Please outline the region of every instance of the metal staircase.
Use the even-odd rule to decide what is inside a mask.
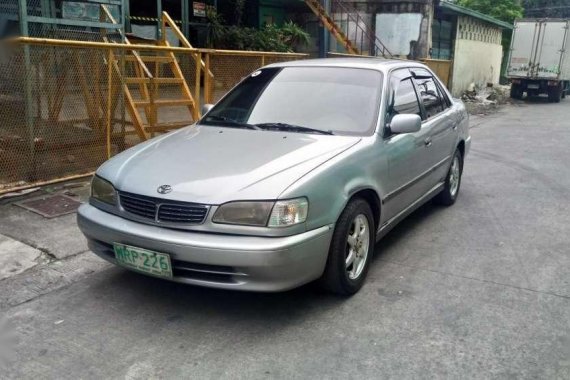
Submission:
[[[126,108],[136,133],[143,141],[157,133],[187,126],[200,117],[198,103],[193,97],[176,56],[171,51],[157,52],[141,55],[136,50],[132,50],[124,57],[125,66],[121,69],[118,57],[112,57],[110,62],[115,72],[121,79]],[[170,46],[166,38],[165,28],[169,27],[180,40],[183,46],[193,48],[167,13],[163,11],[162,18],[162,39],[157,41],[157,46]],[[186,116],[182,120],[159,122],[158,110],[164,107],[182,107],[187,110]],[[102,6],[105,18],[114,23],[115,21],[106,7]],[[161,96],[167,93],[177,92],[176,96]],[[130,44],[129,40],[124,36],[124,43]],[[167,90],[160,87],[168,86]],[[104,36],[104,41],[109,42]]]
[[[341,0],[331,0],[332,17],[321,4],[319,0],[304,0],[307,5],[318,18],[323,25],[345,49],[348,54],[380,56],[390,58],[392,55],[387,48],[371,29],[357,10],[351,7],[345,2]]]

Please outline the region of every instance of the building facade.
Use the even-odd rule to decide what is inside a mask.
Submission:
[[[377,38],[385,44],[392,55],[404,59],[449,61],[448,85],[455,96],[459,96],[473,84],[483,87],[489,83],[497,84],[500,78],[502,61],[505,53],[501,44],[503,31],[512,29],[512,25],[472,10],[445,1],[431,0],[367,0],[338,2],[333,0],[331,4],[333,14],[338,13],[337,10],[348,5],[359,12]],[[336,42],[331,41],[331,50],[343,52]],[[336,19],[342,19],[341,15]]]

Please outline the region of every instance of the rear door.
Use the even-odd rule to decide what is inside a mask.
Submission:
[[[540,34],[537,43],[533,68],[533,76],[541,78],[548,78],[557,79],[560,73],[564,44],[568,31],[566,21],[544,21],[540,23]]]
[[[513,38],[511,45],[510,58],[507,70],[507,76],[512,77],[527,77],[531,75],[531,62],[533,61],[535,54],[535,50],[540,28],[540,23],[536,21],[517,21],[515,24]]]

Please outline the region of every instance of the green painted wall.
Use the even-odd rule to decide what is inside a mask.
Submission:
[[[273,23],[279,26],[281,26],[285,20],[286,11],[282,1],[272,0],[259,1],[259,27],[263,27],[266,23]]]

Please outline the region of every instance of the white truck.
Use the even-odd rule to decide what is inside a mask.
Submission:
[[[515,21],[514,29],[506,75],[511,83],[511,98],[521,99],[526,91],[528,96],[537,96],[541,94],[547,94],[550,102],[558,102],[570,92],[570,19],[524,19]]]

